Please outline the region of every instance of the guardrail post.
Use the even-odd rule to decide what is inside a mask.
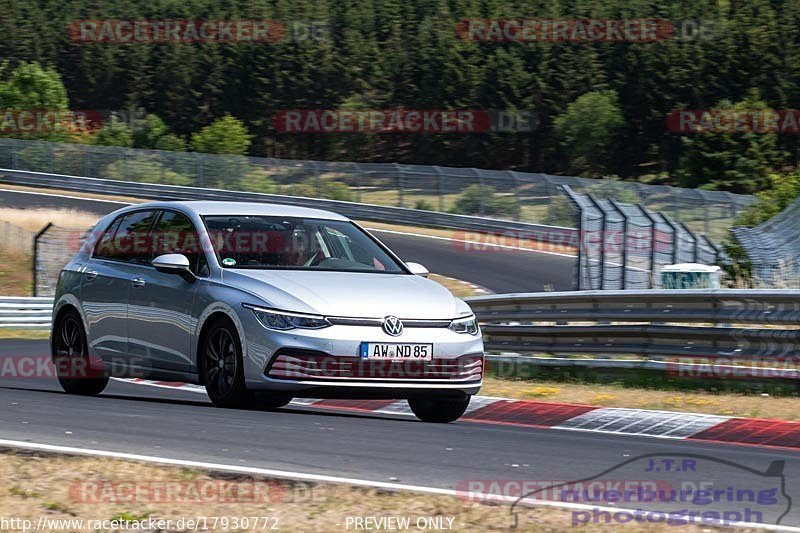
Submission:
[[[41,230],[35,234],[33,242],[32,275],[33,273],[33,295],[35,298],[38,294],[38,269],[39,239],[45,233],[53,226],[53,222],[48,222]]]

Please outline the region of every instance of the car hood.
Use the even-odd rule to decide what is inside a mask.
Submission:
[[[469,307],[438,283],[415,275],[371,273],[226,269],[223,274],[225,284],[235,286],[260,298],[266,306],[289,311],[319,314],[329,316],[379,318],[391,315],[406,319],[441,319],[458,317],[470,313]],[[243,302],[257,304],[260,302]]]

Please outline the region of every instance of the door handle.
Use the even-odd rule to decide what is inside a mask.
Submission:
[[[132,281],[132,285],[135,287],[143,287],[146,283],[144,279],[142,278],[134,278]]]
[[[99,272],[91,270],[93,271],[88,271],[84,273],[85,278],[90,281],[95,279],[98,275],[98,273]]]

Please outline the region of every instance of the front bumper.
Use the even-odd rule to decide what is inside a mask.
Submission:
[[[294,330],[286,332],[267,330],[254,318],[246,324],[247,340],[245,375],[248,387],[254,390],[272,390],[290,393],[294,396],[352,398],[370,397],[399,398],[430,394],[476,394],[481,388],[484,366],[482,335],[475,336],[453,332],[446,328],[408,327],[400,337],[389,337],[380,327],[351,325],[336,325],[318,330]],[[366,360],[359,357],[361,342],[414,343],[433,343],[433,359],[427,362],[398,362]]]

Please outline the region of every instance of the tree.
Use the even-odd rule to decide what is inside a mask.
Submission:
[[[69,108],[67,93],[59,75],[54,69],[46,69],[36,62],[28,63],[22,62],[12,71],[7,80],[0,82],[0,108],[4,109],[25,110],[65,110]]]
[[[100,130],[96,132],[92,138],[94,144],[104,146],[133,147],[133,134],[129,125],[124,121],[113,115],[110,119],[104,124]]]
[[[192,151],[208,153],[239,155],[245,155],[251,143],[251,136],[243,122],[228,114],[227,114],[191,136],[191,147]]]
[[[68,113],[68,100],[66,90],[56,70],[42,68],[38,62],[27,63],[23,62],[16,67],[5,80],[0,80],[0,109],[3,113],[0,134],[24,138],[57,141],[67,141],[74,132],[76,126]],[[0,65],[0,74],[6,69],[7,63]],[[23,111],[30,119],[23,119]]]
[[[581,96],[567,106],[566,112],[558,116],[554,122],[556,131],[569,156],[572,169],[578,171],[587,171],[597,174],[608,170],[617,132],[625,123],[616,92],[610,91],[592,91]]]
[[[133,147],[140,148],[151,149],[156,148],[158,141],[169,133],[169,129],[162,119],[155,115],[151,114],[147,114],[144,119],[135,121],[132,134],[133,136]]]
[[[170,151],[186,151],[186,143],[183,138],[173,133],[169,133],[160,137],[159,137],[154,146],[154,149]]]
[[[681,153],[677,173],[681,186],[692,187],[701,186],[706,189],[723,190],[739,193],[752,193],[763,189],[770,184],[769,175],[779,164],[781,158],[777,148],[777,134],[757,131],[749,132],[726,133],[698,131],[682,137]],[[745,111],[769,111],[768,105],[752,92],[748,98],[734,104],[725,99],[716,106],[716,110]]]
[[[757,202],[738,215],[734,225],[753,227],[774,217],[795,201],[800,195],[800,172],[796,171],[791,174],[771,174],[769,177],[770,187],[766,190],[756,193]]]

